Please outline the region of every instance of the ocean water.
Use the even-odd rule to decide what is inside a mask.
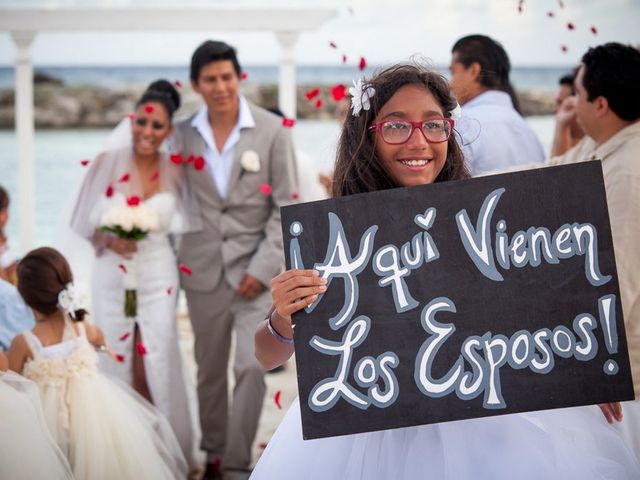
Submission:
[[[36,246],[52,244],[55,239],[65,211],[69,211],[74,195],[85,171],[80,162],[84,159],[91,159],[101,148],[109,131],[108,129],[70,129],[68,130],[37,130],[35,135],[36,209],[35,242]],[[328,172],[332,170],[336,142],[339,134],[338,123],[333,121],[303,120],[297,122],[292,132],[296,148],[304,152],[313,160],[319,171]],[[16,252],[23,253],[19,240],[18,172],[17,155],[17,139],[13,130],[0,130],[0,182],[8,191],[13,201],[10,210],[10,218],[7,230],[11,247]],[[554,128],[554,118],[550,116],[526,117],[526,119],[540,139],[546,152],[549,152]]]
[[[94,85],[115,87],[130,86],[144,86],[159,78],[178,80],[185,84],[189,81],[188,66],[151,66],[138,67],[126,66],[92,67],[40,66],[36,65],[34,70],[61,79],[66,85]],[[532,90],[552,92],[557,89],[558,79],[570,71],[571,67],[557,67],[514,67],[511,74],[512,83],[519,90]],[[298,65],[297,70],[297,80],[300,85],[332,85],[338,83],[351,83],[352,79],[361,77],[362,73],[352,66],[328,66]],[[274,84],[278,82],[278,66],[256,66],[248,65],[243,68],[248,75],[247,82]],[[14,77],[13,66],[0,67],[0,89],[9,89],[14,87]],[[445,76],[449,74],[447,66],[437,66],[436,69]],[[368,66],[364,74],[371,74],[378,66]]]

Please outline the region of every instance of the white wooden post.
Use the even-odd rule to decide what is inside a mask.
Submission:
[[[35,219],[35,178],[34,155],[34,104],[33,81],[33,69],[31,61],[31,45],[35,36],[35,32],[23,31],[11,32],[11,36],[17,48],[15,67],[15,126],[18,143],[19,181],[19,201],[20,251],[24,253],[33,248]]]
[[[279,68],[278,104],[280,109],[285,116],[289,118],[295,118],[297,113],[296,98],[297,98],[296,85],[296,67],[294,47],[298,37],[298,32],[282,31],[277,31],[276,36],[281,48],[281,52]]]

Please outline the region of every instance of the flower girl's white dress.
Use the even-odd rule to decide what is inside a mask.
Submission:
[[[76,335],[72,326],[67,325],[63,342],[44,347],[36,336],[29,332],[23,333],[34,357],[27,361],[23,370],[24,375],[38,384],[40,388],[44,413],[50,431],[68,459],[76,480],[117,480],[167,479],[186,478],[187,468],[184,458],[168,423],[159,412],[124,383],[110,379],[98,373],[97,368],[98,356],[92,345],[88,342],[83,323],[75,324],[80,334]]]
[[[376,479],[411,480],[464,480],[468,479],[505,480],[597,480],[640,479],[640,466],[634,454],[616,430],[607,423],[597,406],[562,409],[490,417],[303,441],[299,403],[297,399],[292,405],[268,445],[252,474],[251,480],[275,479],[282,480],[372,480]]]
[[[38,387],[34,383],[11,371],[0,372],[0,479],[39,480],[72,480],[72,475],[67,460],[55,443],[49,432],[43,416]]]

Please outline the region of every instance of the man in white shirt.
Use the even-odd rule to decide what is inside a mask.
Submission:
[[[201,231],[182,235],[178,258],[188,269],[182,269],[181,286],[185,289],[195,340],[195,355],[198,366],[198,394],[202,438],[201,447],[208,453],[204,480],[248,479],[252,444],[255,437],[265,392],[264,372],[254,356],[254,335],[256,327],[269,310],[271,299],[267,286],[284,264],[279,208],[297,198],[295,158],[289,131],[278,117],[249,103],[239,92],[241,70],[234,49],[223,42],[205,41],[193,54],[190,73],[192,86],[203,98],[205,106],[192,117],[176,125],[172,146],[173,152],[182,156],[188,180],[200,204],[203,226]],[[233,366],[235,382],[231,404],[228,408],[227,376],[232,330],[236,339]]]
[[[564,138],[566,153],[551,158],[546,165],[556,165],[601,159],[610,219],[627,341],[636,398],[640,397],[640,118],[640,52],[636,48],[615,43],[609,43],[589,50],[584,56],[575,80],[577,96],[566,99],[557,118],[558,124],[554,144],[561,145]],[[623,403],[624,420],[616,426],[622,430],[640,458],[640,401]],[[569,149],[571,124],[575,118],[587,135],[576,145]],[[605,405],[602,409],[610,422],[618,415],[614,408],[608,410]]]
[[[520,114],[518,101],[509,79],[510,62],[506,52],[500,44],[487,36],[479,35],[472,35],[459,39],[452,48],[451,73],[451,87],[462,108],[462,117],[455,127],[461,137],[464,156],[472,175],[481,175],[491,171],[497,171],[511,168],[515,166],[542,162],[545,157],[542,146],[532,129],[526,123]]]

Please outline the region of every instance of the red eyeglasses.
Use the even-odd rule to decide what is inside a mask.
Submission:
[[[450,138],[454,125],[454,120],[447,118],[430,118],[424,121],[414,122],[399,120],[393,120],[376,123],[369,127],[370,131],[380,132],[384,141],[389,144],[395,145],[402,144],[408,141],[412,135],[415,129],[419,129],[422,133],[428,143],[440,143],[445,142]]]

